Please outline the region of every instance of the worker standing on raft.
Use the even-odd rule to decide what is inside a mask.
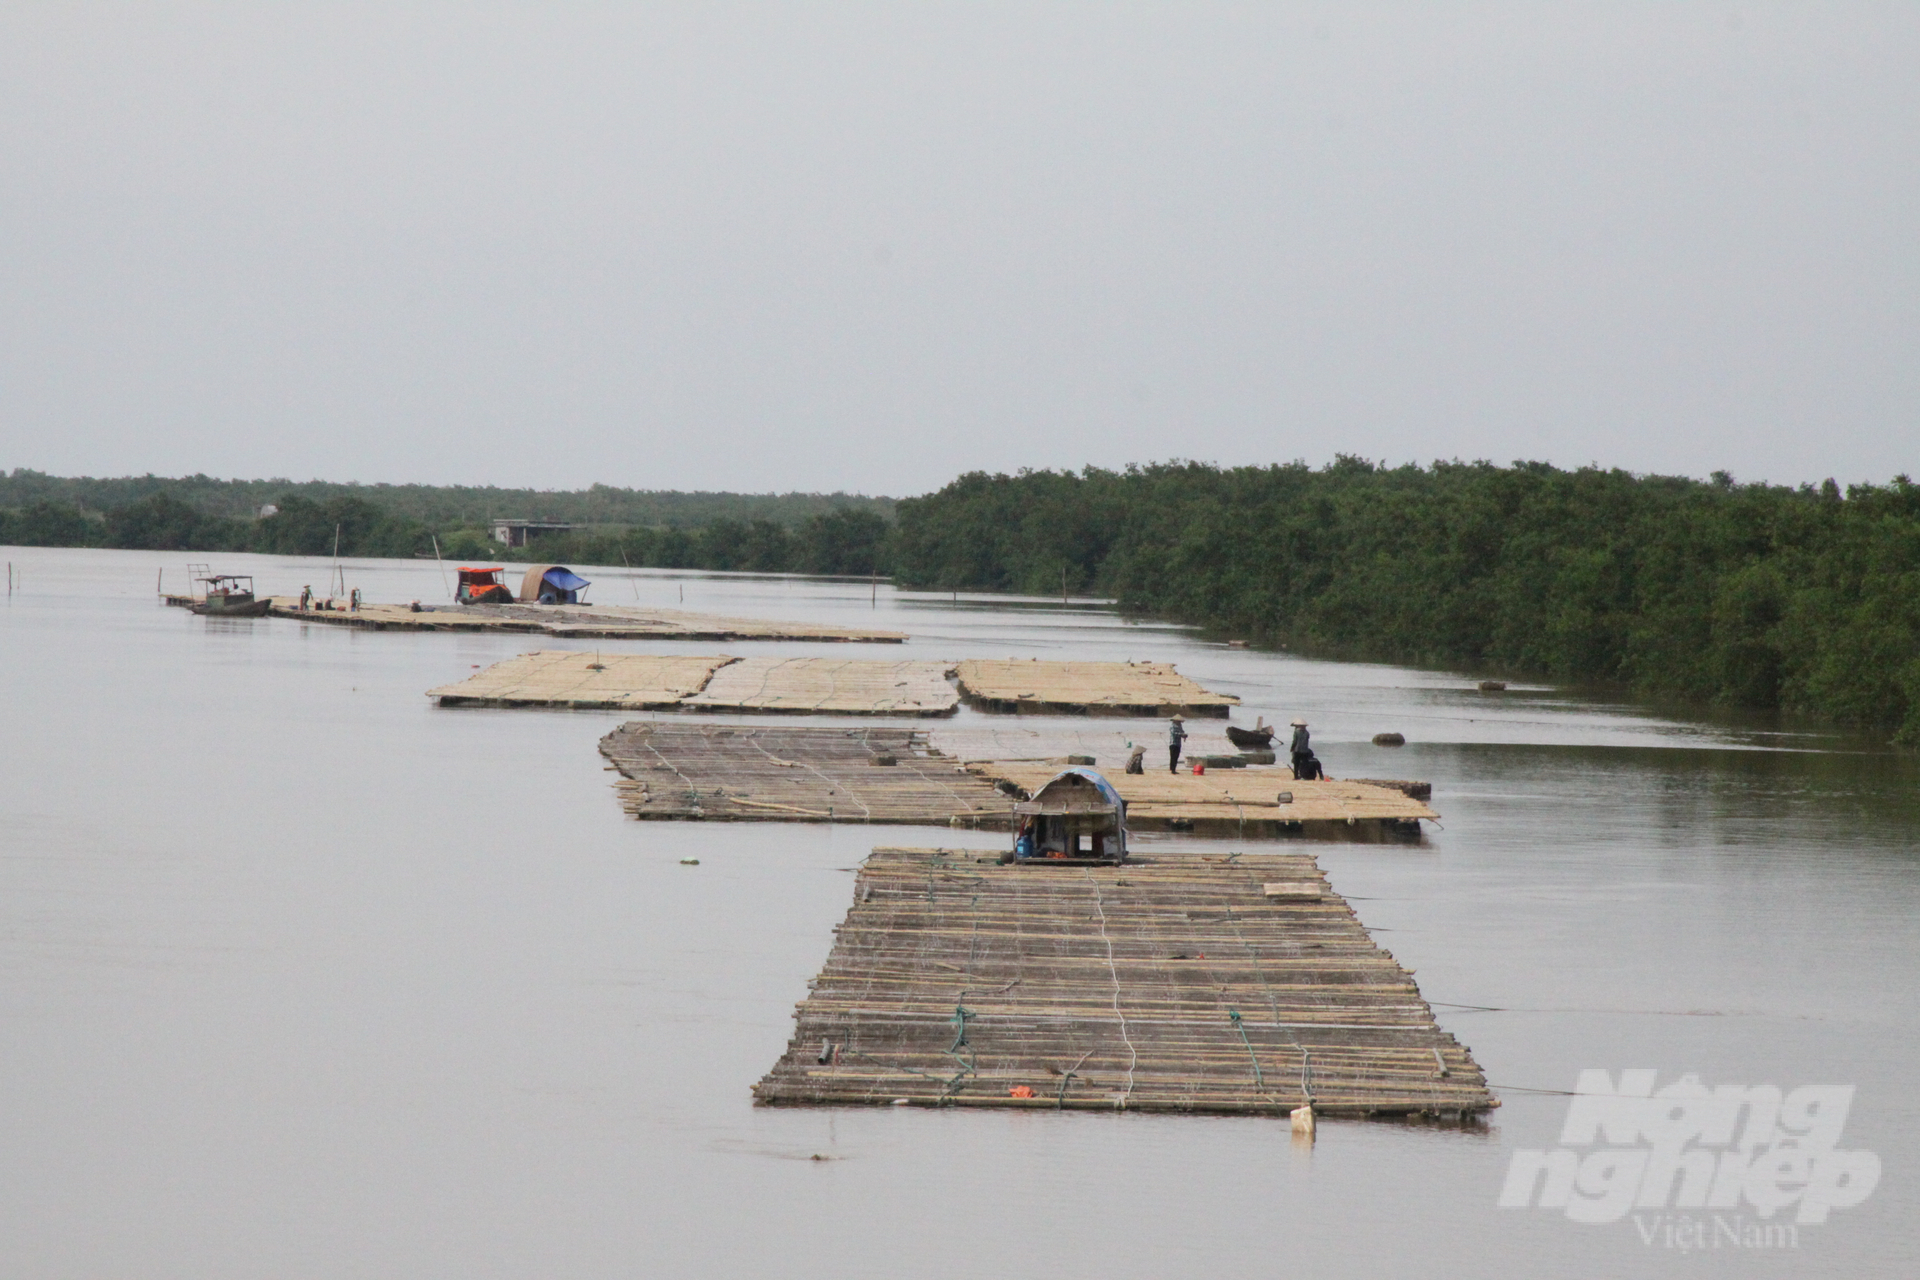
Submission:
[[[1184,717],[1178,714],[1171,716],[1170,727],[1170,756],[1169,773],[1176,773],[1182,750],[1183,742],[1187,734],[1184,728]]]
[[[1292,720],[1293,733],[1290,746],[1292,770],[1297,780],[1307,775],[1307,763],[1312,755],[1307,720],[1297,717]]]

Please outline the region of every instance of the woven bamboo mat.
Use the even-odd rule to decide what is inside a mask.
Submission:
[[[725,656],[640,655],[571,651],[536,651],[502,661],[458,683],[428,690],[428,696],[438,699],[441,706],[540,706],[545,707],[655,709],[673,706],[706,685],[713,673],[736,660]]]
[[[952,664],[920,661],[889,662],[808,657],[804,658],[747,658],[720,668],[701,691],[685,699],[683,706],[691,710],[913,716],[948,715],[958,707],[958,694],[947,678]]]
[[[1210,692],[1165,663],[1078,662],[1013,659],[975,659],[958,663],[957,674],[963,697],[985,710],[1015,713],[1066,713],[1153,716],[1180,714],[1225,718],[1239,698]]]

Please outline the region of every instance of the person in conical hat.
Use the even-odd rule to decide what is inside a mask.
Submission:
[[[1175,713],[1170,719],[1170,754],[1169,773],[1176,773],[1182,750],[1184,739],[1188,736],[1184,728],[1184,716]]]
[[[1306,719],[1297,716],[1292,721],[1293,732],[1290,745],[1290,750],[1292,765],[1296,780],[1307,775],[1306,764],[1311,755],[1310,738]]]

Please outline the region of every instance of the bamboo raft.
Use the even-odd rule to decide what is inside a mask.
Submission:
[[[298,598],[275,597],[269,610],[270,616],[331,625],[378,630],[441,631],[541,634],[564,637],[717,642],[790,640],[861,643],[904,643],[909,636],[897,631],[736,618],[674,610],[611,605],[487,605],[423,607],[418,613],[406,605],[362,604],[359,609],[335,608],[298,609]]]
[[[706,686],[715,671],[737,659],[723,656],[692,657],[649,654],[602,654],[589,651],[536,651],[497,663],[459,683],[428,691],[441,707],[503,706],[641,710],[671,708]]]
[[[957,674],[962,696],[972,705],[988,711],[1016,714],[1075,714],[1116,716],[1170,716],[1174,714],[1226,718],[1239,698],[1211,692],[1176,671],[1172,664],[978,659],[958,663]]]
[[[950,715],[957,707],[959,697],[946,678],[950,665],[937,662],[890,662],[820,658],[752,659],[561,650],[534,652],[507,659],[457,683],[428,690],[441,707],[517,707],[908,716]]]
[[[1070,763],[1070,759],[962,762],[943,750],[941,733],[899,728],[720,726],[651,719],[629,722],[601,739],[601,752],[623,777],[616,787],[623,809],[637,819],[896,823],[1011,831],[1013,806]],[[1297,836],[1367,841],[1419,838],[1418,820],[1438,818],[1432,810],[1395,789],[1336,781],[1294,782],[1286,769],[1251,769],[1209,774],[1105,774],[1126,801],[1129,829],[1257,839]]]
[[[1438,813],[1394,786],[1337,780],[1296,781],[1286,767],[1251,767],[1194,774],[1150,770],[1137,776],[1110,769],[1104,773],[1126,803],[1128,828],[1255,838],[1307,834],[1360,839],[1419,838],[1419,820],[1438,820]],[[967,761],[967,771],[1030,795],[1059,771],[1062,761]]]
[[[867,715],[942,716],[954,714],[964,691],[948,683],[957,666],[950,662],[812,658],[742,659],[725,656],[691,659],[662,655],[598,655],[589,659],[569,651],[541,651],[509,659],[462,682],[428,691],[443,706],[509,706],[658,709]],[[1082,701],[1034,703],[988,699],[991,710],[1061,708],[1100,715],[1125,713],[1145,691],[1183,699],[1179,706],[1218,705],[1221,716],[1233,699],[1211,694],[1165,665],[1091,662],[1013,665],[1071,669],[1071,682],[1045,685],[1049,698],[1078,698]],[[661,691],[679,689],[684,662],[709,663],[707,678],[671,695]],[[671,680],[648,665],[657,662],[667,667]],[[599,672],[593,680],[581,679],[582,668]],[[959,663],[961,673],[978,663]]]
[[[623,778],[616,787],[625,812],[638,819],[889,823],[1008,827],[1012,799],[930,749],[923,731],[889,728],[750,727],[642,720],[624,725],[602,739],[599,749]]]
[[[680,703],[686,710],[917,716],[952,715],[958,706],[958,694],[948,680],[951,664],[922,661],[889,662],[819,658],[745,658],[717,669],[703,688]]]
[[[1281,1115],[1307,1102],[1323,1116],[1467,1119],[1499,1105],[1467,1049],[1438,1027],[1410,974],[1377,946],[1310,857],[1269,854],[1163,856],[1112,867],[1002,865],[973,851],[877,848],[864,865],[828,959],[799,1007],[790,1047],[753,1092],[761,1105],[920,1105]]]

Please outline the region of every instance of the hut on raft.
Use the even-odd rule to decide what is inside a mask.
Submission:
[[[530,566],[524,577],[519,598],[521,603],[554,604],[583,604],[582,595],[590,583],[564,566],[548,564]]]
[[[1092,768],[1074,767],[1061,772],[1038,788],[1029,799],[1014,805],[1015,842],[1007,861],[1057,861],[1081,864],[1118,864],[1126,859],[1125,803],[1111,783]]]

